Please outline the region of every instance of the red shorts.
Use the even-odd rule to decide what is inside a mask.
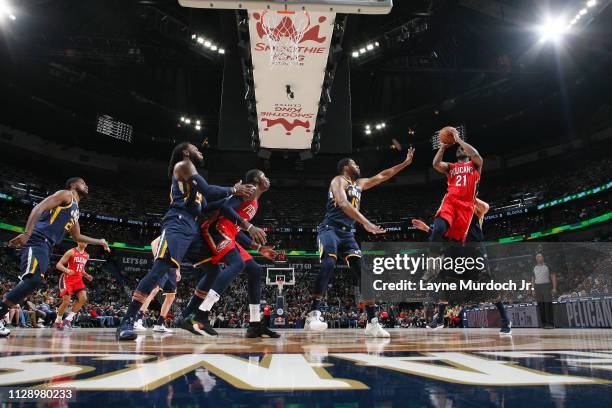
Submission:
[[[75,293],[85,289],[86,287],[83,281],[82,277],[72,278],[68,277],[66,274],[62,274],[59,281],[59,292],[60,290],[59,296],[62,297],[67,294],[71,296]]]
[[[445,235],[446,239],[447,238],[464,243],[474,214],[474,201],[470,202],[455,199],[453,196],[446,195],[443,200],[441,205],[435,216],[436,217],[440,216],[448,222],[449,228]]]
[[[240,254],[242,259],[245,263],[253,259],[253,258],[240,244],[236,243],[236,247],[238,250]]]
[[[218,223],[204,223],[201,227],[201,231],[204,239],[211,253],[211,263],[218,264],[226,254],[236,247],[235,239]]]

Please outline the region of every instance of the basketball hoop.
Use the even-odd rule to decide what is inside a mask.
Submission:
[[[299,44],[310,25],[310,14],[306,11],[274,10],[266,10],[262,12],[260,21],[268,42],[270,50],[270,63],[272,67],[285,67],[299,65]]]

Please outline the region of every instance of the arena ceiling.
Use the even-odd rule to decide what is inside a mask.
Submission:
[[[425,148],[434,130],[449,123],[466,123],[469,137],[492,153],[498,154],[573,137],[602,105],[609,102],[610,86],[607,76],[610,71],[612,7],[608,7],[558,47],[541,44],[532,29],[546,11],[542,1],[425,0],[396,0],[392,13],[385,16],[350,15],[343,45],[345,58],[350,59],[353,130],[353,147],[362,151],[388,145],[391,138]],[[17,20],[1,24],[0,102],[6,107],[0,115],[0,122],[65,143],[110,152],[165,157],[170,140],[188,139],[200,143],[206,138],[214,150],[219,117],[223,75],[223,58],[197,51],[184,34],[198,32],[222,46],[236,26],[234,11],[184,9],[174,0],[129,1],[125,0],[15,0]],[[108,114],[134,126],[134,143],[125,146],[95,133],[95,122],[98,113]],[[385,38],[385,45],[377,55],[355,58],[351,54],[373,40]],[[179,117],[184,114],[195,115],[203,120],[202,132],[177,127]],[[560,13],[580,6],[580,1],[550,1],[549,7]],[[387,123],[386,130],[365,135],[365,124]]]

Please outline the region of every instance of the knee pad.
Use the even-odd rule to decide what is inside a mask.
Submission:
[[[360,257],[355,256],[347,257],[347,261],[349,265],[351,271],[357,283],[357,286],[359,286],[361,282],[361,274],[364,267],[363,259]]]
[[[445,219],[441,217],[437,217],[434,221],[430,239],[431,242],[443,242],[445,239],[444,235],[445,235],[449,228],[449,224]]]
[[[261,298],[261,281],[262,269],[260,265],[253,260],[251,260],[246,263],[248,293],[249,304],[254,305],[259,305]]]
[[[313,292],[318,295],[323,295],[326,293],[328,285],[336,265],[336,258],[332,256],[326,255],[321,261],[321,269],[316,279]]]

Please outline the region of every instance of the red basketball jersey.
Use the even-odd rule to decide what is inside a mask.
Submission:
[[[237,214],[244,219],[250,221],[255,215],[258,209],[258,200],[252,200],[250,201],[245,201],[239,205],[236,209]],[[233,241],[235,238],[240,229],[237,224],[223,217],[218,221],[218,227],[224,231]]]
[[[74,275],[70,275],[66,274],[66,278],[69,280],[76,280],[81,278],[85,268],[86,263],[87,263],[89,258],[89,254],[85,251],[81,253],[77,248],[73,248],[71,257],[69,259],[68,264],[68,268],[76,273]]]
[[[472,161],[462,163],[449,163],[450,168],[447,175],[448,189],[447,195],[452,197],[458,201],[473,202],[476,195],[478,183],[480,178],[479,172],[476,168]]]

